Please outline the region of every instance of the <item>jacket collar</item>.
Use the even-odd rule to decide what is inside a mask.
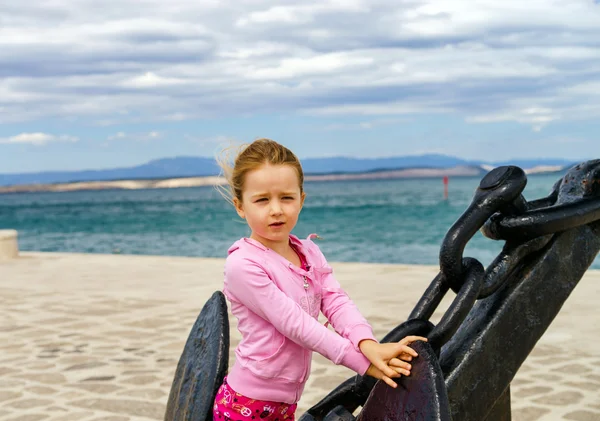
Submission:
[[[263,251],[272,250],[261,243],[260,242],[249,237],[244,237],[242,240],[246,243],[258,248]],[[303,244],[298,237],[292,234],[289,234],[289,238],[291,243],[299,249],[302,253],[306,255]]]
[[[294,265],[282,256],[271,249],[265,246],[260,242],[249,237],[245,237],[239,240],[236,243],[242,242],[249,246],[261,251],[273,254],[275,258],[280,260],[296,273],[303,274],[312,274],[313,270],[313,263],[307,249],[299,238],[293,234],[289,234],[290,241],[304,256],[308,265],[308,272]],[[230,253],[239,247],[239,244],[234,246],[230,249]]]

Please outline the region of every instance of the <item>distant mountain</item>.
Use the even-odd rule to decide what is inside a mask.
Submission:
[[[501,161],[495,162],[484,162],[480,163],[490,165],[495,167],[499,166],[508,165],[512,165],[517,166],[524,169],[527,168],[531,168],[539,166],[560,166],[564,168],[573,166],[580,162],[570,160],[560,159],[526,159],[522,160]]]
[[[13,174],[0,174],[0,185],[35,184],[41,184],[60,183],[80,181],[99,181],[133,179],[156,179],[176,177],[202,176],[217,175],[220,171],[213,158],[197,157],[174,157],[154,160],[140,166],[102,170],[92,170],[61,172],[48,172]]]
[[[381,158],[351,158],[345,157],[315,158],[303,159],[302,164],[304,171],[308,174],[312,173],[353,172],[364,172],[383,169],[424,168],[450,168],[458,166],[477,166],[481,164],[454,157],[442,155],[429,154],[427,155],[391,157]]]
[[[155,160],[139,166],[124,168],[62,172],[48,172],[13,174],[0,174],[0,186],[31,184],[46,184],[82,181],[133,180],[144,179],[160,179],[181,177],[210,176],[219,174],[219,169],[213,158],[203,157],[175,157]],[[311,174],[352,173],[411,168],[451,168],[461,166],[485,166],[516,165],[525,169],[541,166],[565,167],[575,165],[572,161],[561,159],[535,159],[498,162],[471,161],[450,156],[434,154],[390,157],[386,158],[351,158],[345,157],[311,158],[303,159],[302,163],[305,173]]]

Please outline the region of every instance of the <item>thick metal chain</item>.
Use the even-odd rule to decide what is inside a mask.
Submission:
[[[440,252],[440,273],[432,282],[410,315],[409,320],[429,320],[450,287],[458,294],[440,321],[427,336],[430,343],[437,352],[456,332],[478,299],[486,298],[501,287],[521,260],[527,255],[543,248],[549,241],[552,234],[600,220],[600,199],[592,194],[588,198],[553,206],[557,202],[560,180],[555,184],[552,192],[548,197],[529,203],[521,194],[527,182],[526,175],[519,167],[497,167],[483,178],[469,207],[450,229],[444,239]],[[507,240],[504,249],[486,271],[477,259],[463,257],[464,248],[479,229],[489,238]],[[597,179],[594,174],[589,179]]]
[[[440,273],[432,282],[419,301],[408,319],[429,320],[449,289],[458,294],[439,322],[427,336],[430,344],[436,352],[451,338],[468,314],[484,288],[485,272],[483,265],[476,259],[462,257],[467,244],[492,216],[500,212],[515,214],[521,213],[527,209],[526,201],[521,194],[525,187],[527,181],[525,173],[519,167],[499,167],[487,174],[482,180],[469,207],[453,225],[446,234],[440,250]]]

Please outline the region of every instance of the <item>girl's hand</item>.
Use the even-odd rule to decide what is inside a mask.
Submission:
[[[391,387],[397,387],[397,385],[392,379],[404,375],[408,376],[412,367],[408,362],[419,355],[408,345],[418,340],[427,341],[427,338],[416,336],[409,336],[396,343],[378,343],[372,340],[364,340],[359,343],[359,347],[361,351],[370,361],[371,365],[365,374],[384,381]]]
[[[398,344],[409,346],[409,345],[418,340],[422,341],[427,342],[427,338],[418,336],[407,336],[398,342]],[[396,365],[399,363],[398,359],[406,361],[411,361],[413,356],[408,353],[404,352],[397,357],[398,358],[394,358],[390,361],[390,365]],[[411,349],[413,348],[408,348]]]
[[[400,374],[395,374],[390,377],[386,375],[372,364],[371,364],[367,370],[365,374],[365,375],[370,376],[376,379],[381,380],[382,380],[391,387],[396,388],[397,384],[393,381],[391,377],[400,377]]]

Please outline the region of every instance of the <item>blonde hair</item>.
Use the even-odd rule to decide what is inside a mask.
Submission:
[[[241,203],[246,174],[251,171],[257,169],[266,164],[273,165],[288,165],[294,168],[298,175],[298,179],[301,193],[303,193],[303,188],[304,176],[300,161],[294,153],[286,147],[270,139],[260,138],[251,143],[237,147],[233,147],[225,148],[216,159],[217,163],[220,167],[227,182],[227,186],[218,186],[219,190],[230,203],[234,205],[234,199],[236,199]],[[231,151],[235,152],[235,158],[231,159]]]

